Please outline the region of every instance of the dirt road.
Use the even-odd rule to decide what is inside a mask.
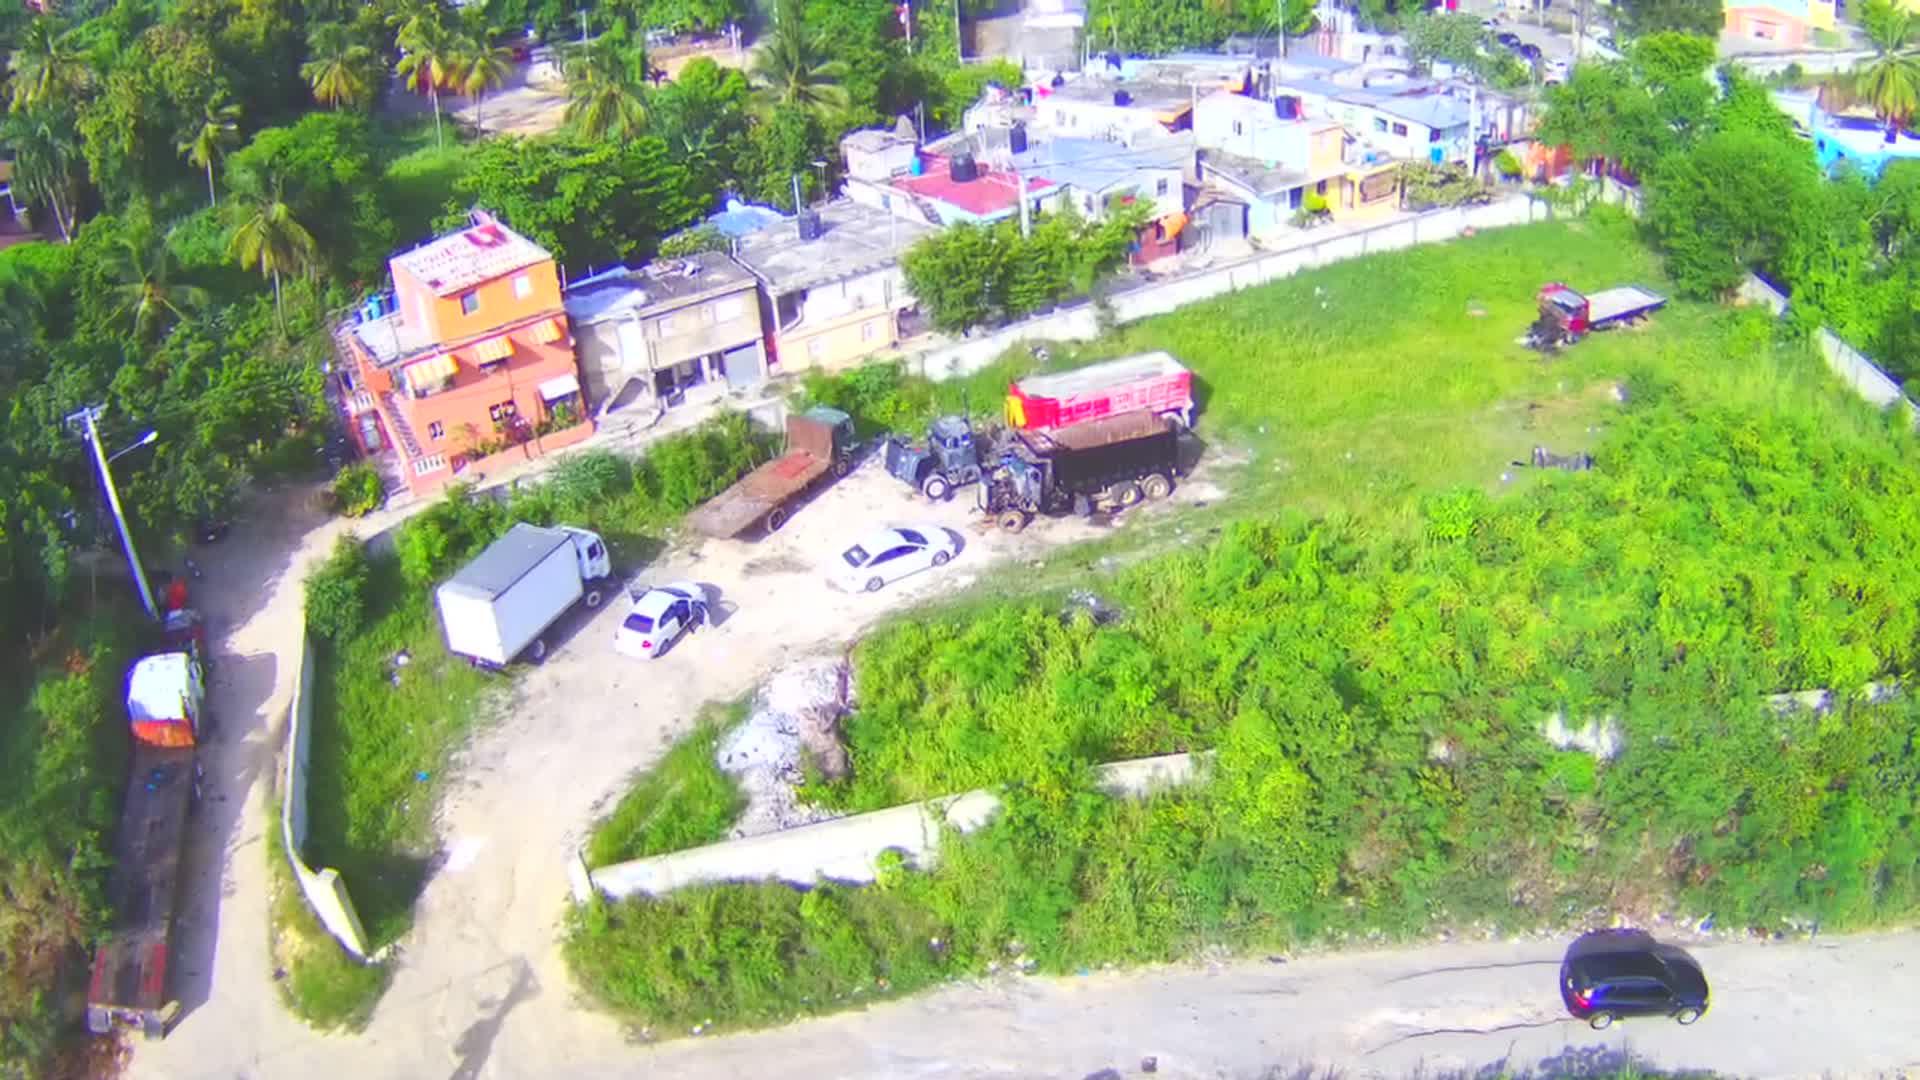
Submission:
[[[691,722],[703,702],[738,697],[786,658],[841,647],[885,611],[961,587],[997,560],[1041,557],[1051,544],[1097,531],[1074,521],[1014,538],[978,529],[959,502],[936,508],[910,502],[871,465],[803,510],[779,536],[757,544],[707,542],[643,570],[644,579],[692,578],[719,588],[725,618],[649,665],[622,660],[609,650],[618,604],[579,624],[549,662],[518,682],[510,710],[466,752],[441,814],[444,860],[424,892],[392,986],[367,1033],[353,1038],[312,1034],[281,1010],[267,972],[262,831],[269,819],[268,769],[288,698],[289,658],[299,642],[298,568],[327,548],[336,530],[290,500],[271,506],[201,560],[210,575],[200,595],[218,641],[213,710],[223,725],[211,756],[211,809],[192,853],[181,965],[187,1014],[169,1040],[137,1048],[133,1075],[178,1078],[504,1078],[560,1076],[1081,1077],[1110,1066],[1129,1076],[1151,1055],[1161,1076],[1238,1076],[1308,1062],[1338,1063],[1351,1075],[1399,1075],[1414,1066],[1529,1065],[1557,1054],[1635,1051],[1656,1063],[1768,1075],[1885,1070],[1920,1060],[1912,1003],[1920,997],[1920,934],[1767,946],[1706,945],[1696,951],[1715,984],[1716,1008],[1692,1029],[1642,1022],[1601,1034],[1560,1019],[1552,983],[1557,943],[1487,943],[1059,980],[1005,978],[762,1034],[644,1046],[577,1001],[554,944],[567,897],[565,861],[599,808]],[[930,519],[953,526],[967,545],[953,565],[868,596],[832,591],[814,567],[850,529],[879,520]],[[1196,483],[1176,497],[1203,499],[1213,493]]]

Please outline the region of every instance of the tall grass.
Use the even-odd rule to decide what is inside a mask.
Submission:
[[[1056,594],[916,615],[877,632],[855,652],[858,709],[845,723],[854,776],[819,790],[830,803],[858,811],[980,786],[1008,787],[1006,810],[983,831],[944,843],[939,867],[817,902],[794,890],[721,886],[599,908],[577,917],[568,952],[591,993],[647,1021],[759,1022],[780,1011],[826,1011],[881,976],[893,991],[1023,956],[1044,970],[1177,958],[1209,944],[1268,949],[1354,931],[1410,935],[1471,920],[1529,927],[1579,922],[1594,912],[1714,911],[1725,925],[1772,927],[1797,916],[1844,928],[1911,918],[1920,901],[1920,703],[1845,704],[1835,717],[1777,715],[1762,695],[1811,686],[1852,687],[1920,664],[1920,444],[1906,425],[1858,402],[1764,314],[1675,305],[1643,330],[1596,335],[1550,362],[1515,347],[1538,283],[1554,278],[1591,288],[1653,278],[1650,259],[1606,219],[1523,229],[1351,263],[1147,322],[1074,358],[1169,347],[1206,380],[1204,437],[1247,445],[1252,459],[1219,537],[1119,569],[1092,585],[1122,617],[1098,624]],[[1218,751],[1209,783],[1132,804],[1090,793],[1087,769],[1102,760],[1201,748]],[[1610,761],[1548,743],[1541,726],[1555,710],[1581,721],[1615,716],[1626,749]],[[731,944],[655,993],[663,945],[692,935]],[[1535,442],[1595,453],[1596,471],[1536,473],[1509,465]],[[779,973],[824,967],[837,977],[789,982]]]
[[[594,828],[587,845],[587,864],[598,867],[713,843],[723,839],[747,802],[734,779],[720,769],[716,756],[720,738],[745,715],[745,704],[726,710],[711,710],[626,792],[609,816]]]

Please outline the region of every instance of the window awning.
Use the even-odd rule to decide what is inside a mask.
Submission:
[[[476,345],[473,350],[476,362],[482,364],[497,362],[509,358],[512,354],[514,346],[511,338],[505,334],[483,341]]]
[[[579,384],[577,378],[573,373],[543,381],[538,387],[541,398],[550,402],[562,399],[579,392]]]
[[[1165,239],[1170,240],[1176,238],[1189,222],[1189,216],[1183,212],[1176,211],[1161,218],[1160,222]]]
[[[438,384],[452,378],[458,371],[458,359],[452,354],[442,354],[433,358],[412,364],[405,369],[404,375],[409,388],[416,392],[433,388]]]
[[[558,317],[553,317],[536,324],[532,328],[529,335],[532,341],[538,344],[550,344],[560,339],[565,333],[561,321]]]

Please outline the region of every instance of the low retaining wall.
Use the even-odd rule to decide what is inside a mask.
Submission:
[[[1170,312],[1186,305],[1290,276],[1298,272],[1350,258],[1454,239],[1469,229],[1495,228],[1546,220],[1554,215],[1549,205],[1524,194],[1511,194],[1485,206],[1434,210],[1348,231],[1329,233],[1303,232],[1291,247],[1116,293],[1107,299],[1117,323],[1126,323]],[[905,359],[904,370],[937,381],[968,375],[989,365],[1011,347],[1039,341],[1085,341],[1099,336],[1101,330],[1095,305],[1090,300],[1014,323],[997,331],[910,355]]]
[[[641,894],[657,896],[692,884],[777,880],[808,887],[822,878],[853,883],[872,883],[881,853],[898,850],[912,866],[930,867],[946,828],[968,833],[989,822],[1000,807],[1000,797],[986,790],[972,792],[590,870],[570,869],[577,899],[583,891],[595,891],[615,899]],[[1098,787],[1115,797],[1139,797],[1191,782],[1200,775],[1211,754],[1166,755],[1099,766]],[[582,875],[589,889],[579,888]]]
[[[311,909],[333,937],[351,954],[365,961],[368,955],[365,932],[342,879],[333,868],[312,869],[301,855],[307,835],[307,790],[311,737],[310,728],[313,657],[311,640],[303,632],[293,700],[289,708],[289,741],[281,809],[282,838],[292,872]]]
[[[1829,367],[1841,381],[1867,401],[1883,409],[1896,404],[1903,405],[1920,423],[1920,407],[1905,396],[1900,384],[1864,354],[1854,348],[1829,329],[1822,326],[1815,335],[1815,343]],[[1756,275],[1749,273],[1735,292],[1744,301],[1764,305],[1777,316],[1783,315],[1791,304],[1788,296]]]

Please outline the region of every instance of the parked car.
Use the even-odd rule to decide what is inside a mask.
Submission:
[[[1571,944],[1560,968],[1560,990],[1569,1013],[1597,1030],[1609,1027],[1616,1019],[1651,1016],[1668,1017],[1685,1026],[1696,1022],[1708,1008],[1709,986],[1698,964],[1679,947],[1662,944],[1641,930],[1613,930],[1588,933]]]
[[[629,611],[616,632],[615,649],[622,654],[638,659],[658,658],[682,637],[708,621],[708,601],[705,589],[696,583],[678,582],[644,589],[636,593]]]
[[[1510,31],[1506,31],[1495,34],[1496,42],[1509,49],[1517,49],[1522,44],[1522,40],[1515,34]]]
[[[882,528],[861,537],[836,555],[830,572],[836,583],[851,591],[878,591],[888,583],[923,570],[944,565],[958,553],[958,544],[946,529],[932,524]]]
[[[1541,78],[1544,82],[1551,83],[1564,82],[1570,73],[1570,64],[1568,60],[1561,58],[1551,58],[1543,61],[1540,65]]]

